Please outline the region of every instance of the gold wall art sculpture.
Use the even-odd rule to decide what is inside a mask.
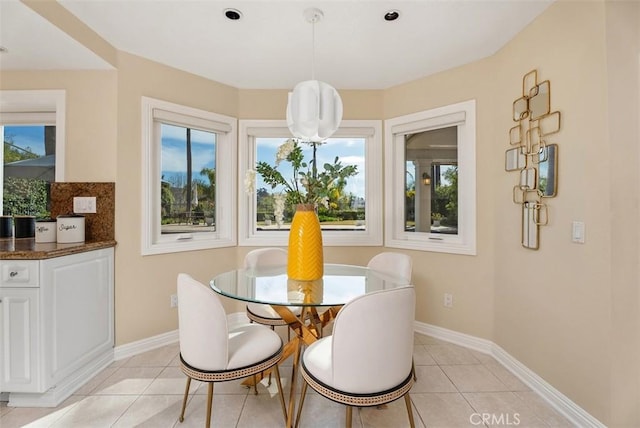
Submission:
[[[522,224],[521,243],[524,248],[538,250],[540,238],[540,227],[549,223],[549,210],[545,199],[556,196],[558,184],[558,144],[551,143],[549,137],[559,132],[561,127],[561,112],[551,110],[550,80],[538,82],[537,69],[524,75],[522,82],[522,95],[513,102],[512,119],[517,124],[509,130],[509,138],[510,148],[505,151],[505,170],[519,173],[518,183],[513,187],[512,197],[514,203],[520,205],[522,210],[521,219]]]

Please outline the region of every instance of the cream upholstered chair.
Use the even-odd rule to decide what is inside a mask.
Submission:
[[[401,277],[403,280],[407,281],[407,284],[411,283],[412,269],[412,258],[405,254],[394,252],[382,252],[371,258],[367,265],[368,268],[392,275]]]
[[[371,258],[368,263],[367,268],[391,275],[397,276],[403,279],[407,284],[411,284],[412,270],[412,258],[405,254],[394,252],[382,252]],[[417,380],[414,363],[412,363],[412,370],[414,381]]]
[[[244,267],[247,268],[283,266],[287,266],[287,251],[280,248],[260,248],[249,252],[245,257],[244,262]],[[287,322],[279,316],[277,312],[269,305],[253,303],[246,304],[246,314],[250,321],[269,326],[273,329],[277,326],[286,326]],[[300,308],[291,308],[296,315],[300,313]]]
[[[181,368],[187,377],[185,392],[179,421],[183,422],[190,385],[192,379],[208,383],[206,427],[210,427],[214,383],[249,377],[273,367],[275,371],[279,392],[280,401],[285,420],[287,419],[283,393],[277,364],[283,352],[283,343],[279,335],[265,326],[248,324],[229,330],[225,311],[219,298],[214,291],[186,274],[180,273],[177,279],[177,290],[179,302],[179,338]]]
[[[309,345],[302,355],[300,371],[304,380],[295,426],[299,424],[308,385],[321,395],[334,401],[346,405],[346,426],[351,427],[352,407],[366,407],[386,404],[404,396],[411,427],[414,423],[409,391],[413,385],[412,368],[413,341],[414,335],[413,328],[415,308],[415,291],[412,285],[374,292],[360,296],[345,304],[334,320],[333,334]]]

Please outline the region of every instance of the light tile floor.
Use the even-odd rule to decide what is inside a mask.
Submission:
[[[204,426],[206,403],[206,385],[192,382],[184,423],[177,422],[186,380],[179,368],[178,344],[173,344],[114,363],[90,380],[72,396],[56,408],[10,408],[5,401],[0,404],[0,428],[26,427],[200,427]],[[416,426],[449,428],[506,426],[519,427],[571,427],[571,423],[553,409],[541,398],[490,356],[416,333],[414,357],[418,379],[410,392]],[[284,424],[274,381],[270,387],[260,383],[257,396],[237,381],[215,384],[212,427],[280,427]],[[345,408],[318,395],[309,388],[301,419],[300,427],[344,427]],[[353,427],[404,427],[409,425],[404,400],[398,400],[382,408],[366,408],[353,411]],[[287,400],[291,364],[290,359],[282,364],[281,372]]]

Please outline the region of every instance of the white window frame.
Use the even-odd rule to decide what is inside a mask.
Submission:
[[[471,255],[476,255],[476,114],[475,99],[455,104],[390,119],[385,121],[386,201],[385,210],[385,246],[394,248]],[[424,232],[405,232],[405,135],[457,125],[458,131],[458,229],[457,235],[435,234]]]
[[[147,97],[142,97],[142,163],[141,167],[142,177],[141,255],[149,255],[217,248],[235,246],[237,242],[236,235],[236,153],[237,119],[223,115]],[[160,188],[161,184],[161,141],[160,122],[153,120],[159,116],[163,118],[162,122],[216,133],[218,137],[216,141],[216,231],[206,232],[162,235],[161,230]],[[166,121],[171,117],[171,122]]]
[[[60,182],[64,181],[65,138],[66,108],[66,90],[0,90],[0,126],[9,125],[56,125],[55,181]],[[0,196],[3,195],[3,171],[0,167]],[[0,159],[4,159],[4,143],[0,149]],[[2,202],[0,198],[0,213],[3,211]],[[4,128],[1,133],[4,135]]]
[[[383,241],[383,208],[382,191],[383,187],[382,164],[382,124],[380,120],[343,120],[339,128],[331,137],[353,137],[366,138],[365,149],[366,164],[365,171],[365,193],[366,203],[365,208],[366,230],[360,231],[327,231],[323,233],[323,246],[381,246]],[[243,184],[247,169],[255,169],[255,137],[277,137],[290,136],[290,132],[284,120],[239,120],[239,155],[238,182]],[[255,194],[247,194],[243,185],[239,195],[239,246],[288,246],[288,230],[278,231],[260,231],[255,229],[256,209],[256,201]]]

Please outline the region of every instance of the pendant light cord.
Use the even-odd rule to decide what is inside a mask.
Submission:
[[[315,26],[317,19],[313,19],[312,24],[312,74],[311,72],[312,79],[310,80],[315,80]]]

